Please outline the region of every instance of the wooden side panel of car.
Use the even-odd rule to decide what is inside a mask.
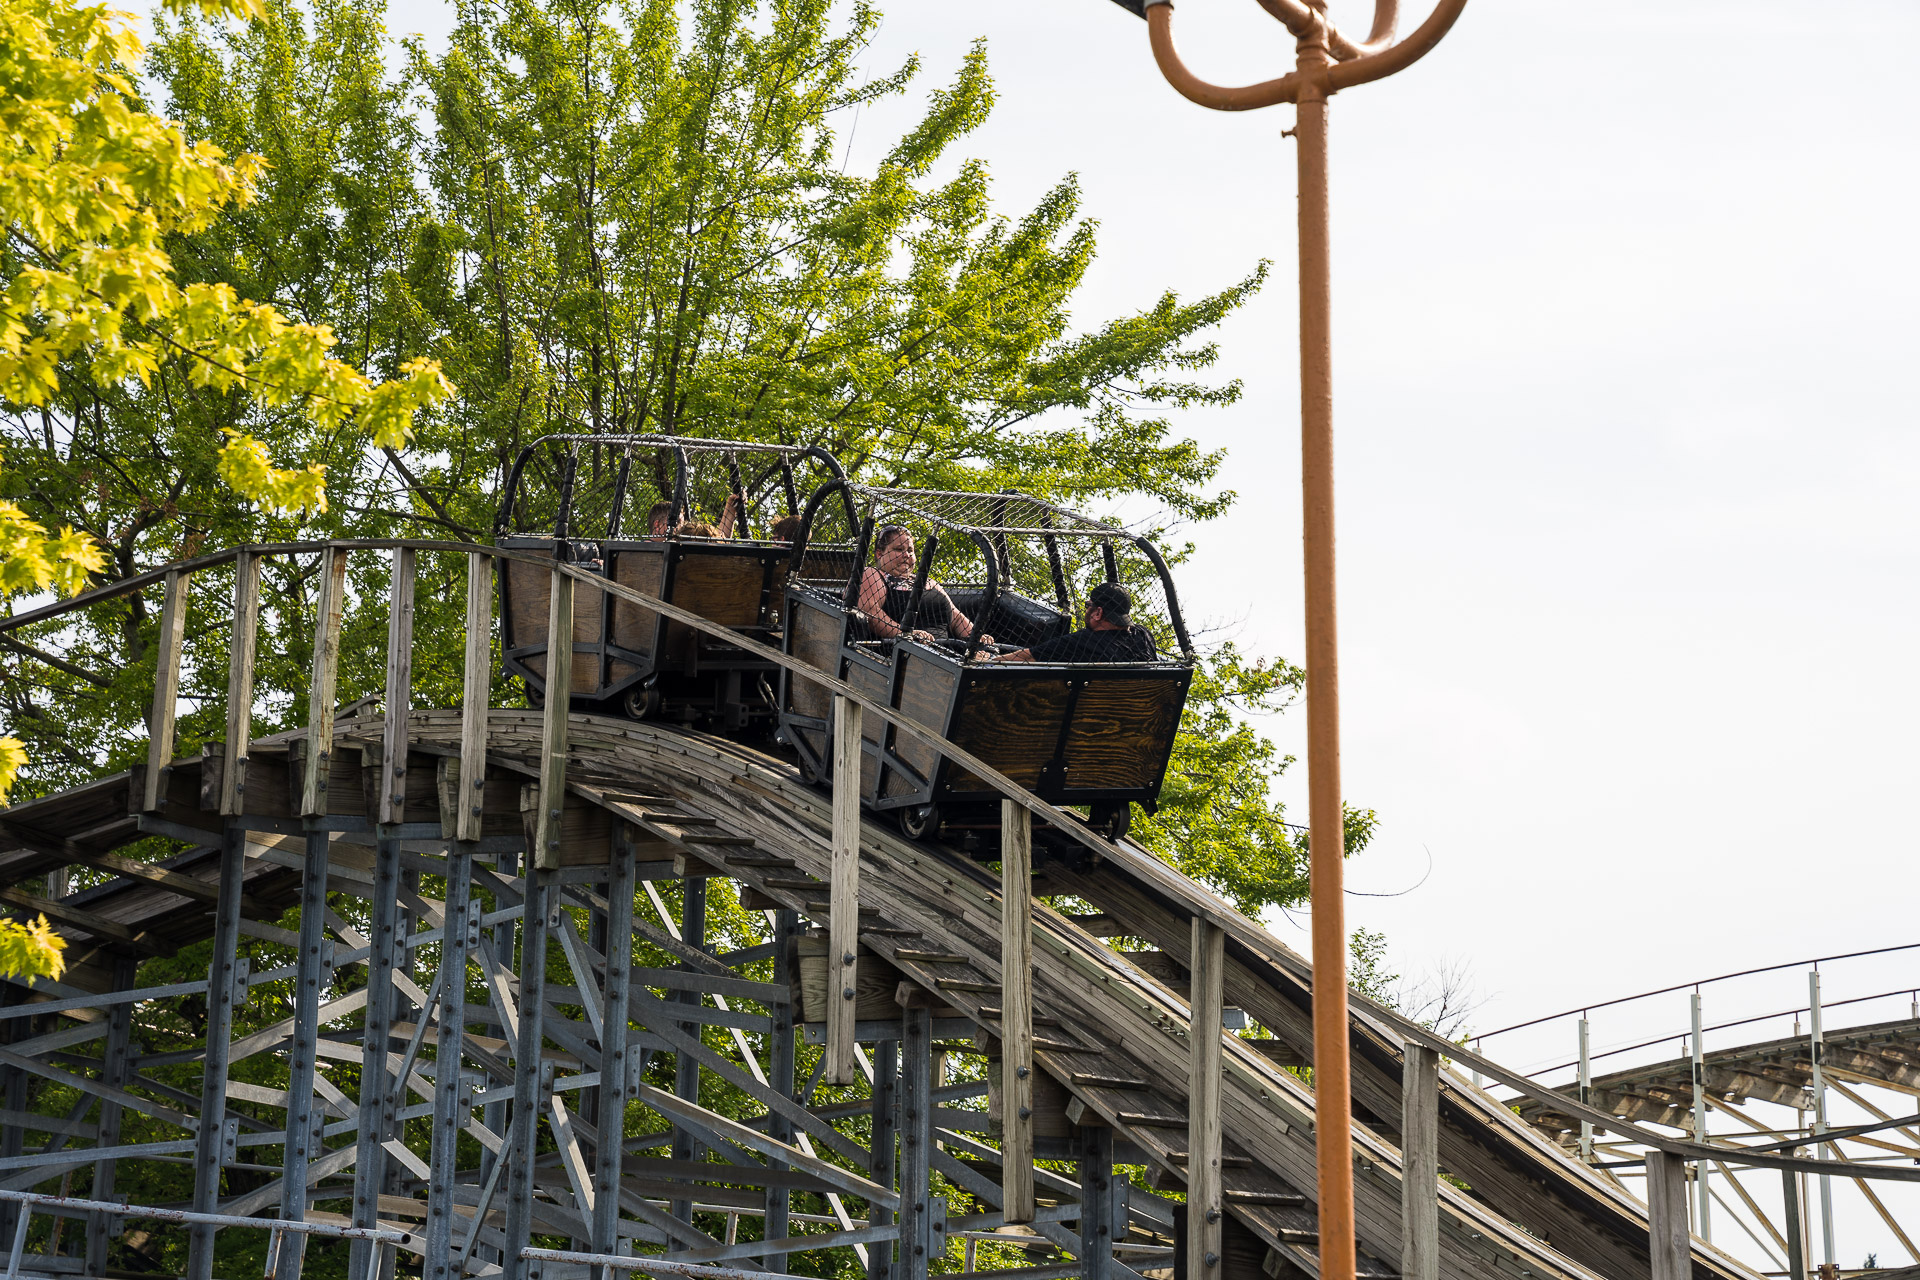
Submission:
[[[929,657],[910,649],[902,649],[896,655],[896,661],[904,664],[898,708],[906,717],[945,736],[960,672],[950,663]],[[939,753],[910,734],[896,731],[894,751],[896,755],[923,778],[931,778],[940,762]],[[910,780],[896,773],[888,779],[887,792],[889,796],[908,794],[919,789]]]
[[[666,563],[666,545],[612,550],[609,571],[615,582],[649,595],[658,596],[662,586]],[[655,611],[627,600],[616,600],[613,614],[613,640],[618,646],[651,659],[659,642],[660,618]]]
[[[973,682],[960,696],[950,739],[1028,789],[1037,786],[1042,770],[1054,757],[1069,697],[1067,678],[1021,671]],[[956,767],[950,784],[955,791],[978,792],[989,790],[980,779]]]
[[[1066,785],[1070,790],[1153,788],[1177,728],[1184,700],[1184,683],[1162,678],[1106,678],[1089,680],[1077,698],[1065,745]]]

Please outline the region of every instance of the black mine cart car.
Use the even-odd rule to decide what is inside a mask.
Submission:
[[[858,560],[839,583],[790,579],[785,590],[784,651],[901,710],[1049,801],[1086,808],[1093,827],[1115,837],[1129,828],[1133,803],[1154,811],[1191,679],[1192,649],[1165,562],[1149,540],[1030,497],[869,488],[834,479],[811,498],[808,511],[833,513],[849,495],[859,514]],[[943,832],[965,844],[973,832],[997,843],[998,794],[983,781],[909,735],[868,716],[865,720],[860,792],[870,809],[896,814],[903,831],[917,840]],[[1045,662],[1008,660],[1078,628],[1100,583],[1119,583],[1131,597],[1130,624],[1152,641],[1131,661],[1089,661],[1086,652]],[[832,700],[826,688],[787,672],[780,693],[780,736],[797,752],[803,773],[818,780],[831,774]]]
[[[520,452],[509,475],[494,533],[499,546],[563,558],[776,647],[782,594],[794,574],[844,583],[855,553],[849,543],[816,542],[797,565],[793,556],[799,496],[843,476],[838,463],[823,450],[686,437],[585,435],[544,436]],[[655,716],[735,731],[772,725],[774,666],[721,639],[700,634],[649,609],[599,592],[579,592],[573,624],[572,701],[644,718]],[[551,574],[540,565],[505,560],[498,581],[504,667],[524,681],[532,700],[545,701]]]

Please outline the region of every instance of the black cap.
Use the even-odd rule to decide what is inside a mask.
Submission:
[[[1132,602],[1130,594],[1117,583],[1103,582],[1092,589],[1087,598],[1088,606],[1100,608],[1107,620],[1124,620],[1130,615]]]

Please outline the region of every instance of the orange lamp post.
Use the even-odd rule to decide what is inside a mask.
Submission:
[[[1190,73],[1172,42],[1172,0],[1116,0],[1148,21],[1153,55],[1166,80],[1188,100],[1215,110],[1239,111],[1292,102],[1297,106],[1299,317],[1310,839],[1316,1147],[1320,1274],[1323,1280],[1352,1280],[1356,1272],[1347,975],[1343,896],[1344,833],[1340,761],[1335,566],[1327,102],[1334,93],[1403,71],[1434,48],[1454,24],[1467,0],[1442,0],[1412,35],[1396,41],[1397,0],[1376,0],[1372,28],[1365,40],[1352,40],[1330,25],[1323,0],[1256,0],[1297,38],[1297,68],[1278,79],[1242,87],[1216,87]]]

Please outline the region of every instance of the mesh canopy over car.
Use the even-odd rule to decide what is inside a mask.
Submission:
[[[721,526],[731,497],[738,494],[738,511],[731,537],[774,540],[777,526],[784,517],[797,516],[804,496],[841,472],[831,456],[816,448],[659,435],[556,434],[542,437],[525,448],[514,465],[496,521],[495,536],[528,535],[594,540],[645,539],[689,523]],[[664,505],[663,522],[649,518]]]
[[[842,589],[847,604],[859,602],[864,584],[870,601],[880,584],[866,575],[903,534],[912,540],[913,567],[891,572],[895,604],[926,573],[912,616],[915,626],[941,637],[956,633],[939,598],[942,593],[975,630],[990,633],[999,648],[1023,648],[1046,642],[1082,626],[1090,594],[1103,583],[1117,583],[1131,599],[1127,623],[1145,630],[1160,658],[1182,660],[1191,656],[1191,646],[1164,561],[1149,541],[1116,526],[1027,495],[886,488],[847,483],[823,487],[810,505],[818,510],[809,529],[861,544],[865,552],[864,566],[848,574]],[[1106,607],[1103,616],[1115,622],[1116,607]],[[851,501],[831,501],[835,489]]]

